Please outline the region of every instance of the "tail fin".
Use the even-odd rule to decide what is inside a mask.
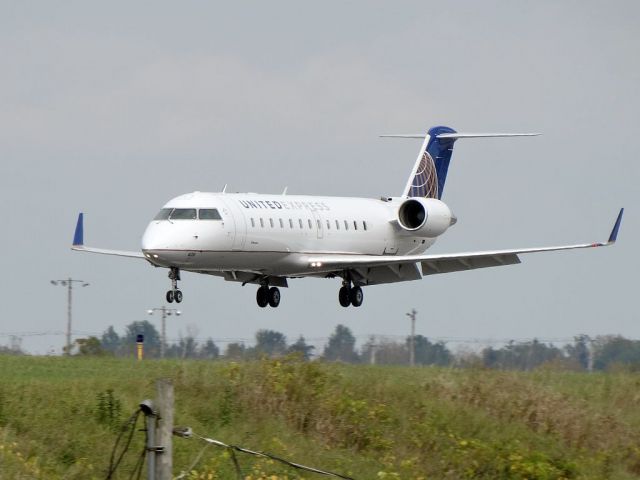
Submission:
[[[428,134],[388,135],[381,135],[385,137],[410,138],[423,138],[424,142],[402,195],[404,197],[412,197],[441,198],[443,191],[455,141],[460,138],[506,137],[517,136],[531,136],[540,135],[536,133],[459,133],[449,127],[443,126],[437,126],[429,129]]]

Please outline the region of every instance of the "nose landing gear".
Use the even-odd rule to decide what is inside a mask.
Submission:
[[[278,307],[280,303],[281,297],[279,289],[275,287],[268,288],[270,287],[266,284],[258,288],[256,295],[256,300],[259,307],[263,308],[268,305],[274,308]]]
[[[177,282],[180,280],[180,270],[176,267],[171,267],[168,276],[171,280],[172,285],[172,289],[166,292],[166,299],[168,303],[172,303],[174,301],[177,303],[181,303],[183,298],[183,294],[178,288]]]

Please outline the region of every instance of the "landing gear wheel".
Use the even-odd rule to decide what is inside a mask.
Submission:
[[[182,292],[178,289],[178,285],[177,283],[180,279],[180,270],[176,267],[170,267],[169,271],[168,276],[171,281],[171,290],[166,292],[166,301],[169,303],[173,303],[174,299],[176,303],[180,303],[183,297]]]
[[[183,296],[182,292],[180,290],[176,290],[174,293],[174,299],[176,303],[180,303],[182,302]]]
[[[278,307],[281,299],[280,290],[276,287],[271,287],[268,292],[268,302],[270,306],[274,308]]]
[[[363,301],[363,293],[362,289],[358,286],[355,286],[350,290],[349,295],[351,304],[355,307],[358,307],[362,305]]]
[[[350,300],[349,289],[344,286],[340,288],[338,298],[339,296],[339,302],[342,307],[349,307],[351,303]]]
[[[257,303],[259,307],[263,308],[267,306],[269,302],[269,293],[268,288],[264,287],[260,287],[257,291],[256,298]]]

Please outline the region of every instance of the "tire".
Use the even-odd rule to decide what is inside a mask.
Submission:
[[[166,294],[166,301],[169,303],[173,303],[174,299],[174,294],[173,290],[168,290]]]
[[[350,300],[351,304],[355,307],[359,307],[362,305],[363,301],[363,292],[361,288],[362,287],[357,286],[353,287],[349,293]]]
[[[349,307],[351,303],[350,299],[349,290],[347,287],[344,286],[340,288],[338,298],[339,296],[339,302],[342,307]]]
[[[182,302],[183,296],[182,292],[180,290],[176,290],[174,293],[174,299],[176,303],[180,303]]]
[[[268,302],[270,306],[274,308],[278,307],[280,303],[281,297],[279,289],[275,287],[271,287],[268,292]]]
[[[257,291],[256,296],[256,300],[259,307],[263,308],[267,306],[268,304],[268,289],[264,288],[265,287],[260,287]]]

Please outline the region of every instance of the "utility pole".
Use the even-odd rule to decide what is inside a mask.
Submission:
[[[369,362],[371,365],[375,365],[376,363],[377,346],[378,346],[376,343],[375,336],[371,336],[370,340],[369,341]]]
[[[405,314],[411,318],[411,332],[410,341],[409,356],[410,354],[409,360],[410,366],[414,367],[415,363],[415,323],[417,311],[414,309],[412,309],[412,312]]]
[[[82,280],[74,279],[70,277],[62,280],[51,280],[50,283],[57,286],[67,287],[67,318],[66,341],[66,350],[65,355],[71,355],[71,340],[72,318],[72,297],[73,283],[80,283],[83,288],[90,285],[89,283]]]
[[[182,312],[179,310],[172,308],[168,308],[164,306],[156,308],[148,309],[147,312],[149,315],[153,315],[156,311],[161,313],[161,339],[160,354],[161,358],[165,358],[166,334],[166,317],[173,315],[180,316]]]

